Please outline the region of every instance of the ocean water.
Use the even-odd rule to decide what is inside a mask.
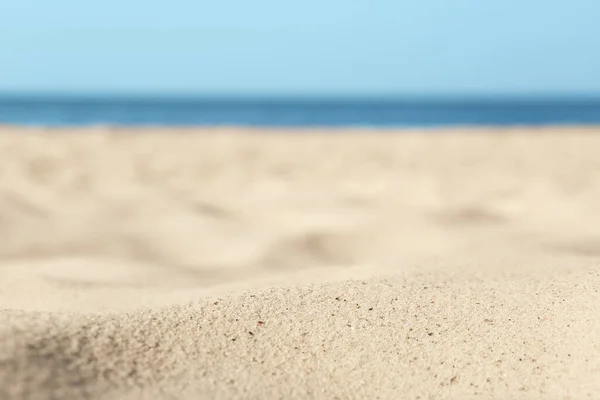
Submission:
[[[448,126],[483,125],[505,126],[512,125],[600,124],[600,98],[568,99],[473,99],[415,100],[406,99],[384,100],[267,100],[156,99],[146,98],[140,99],[56,97],[15,97],[5,96],[0,98],[0,124],[32,125],[37,126],[133,125],[184,126],[221,126],[225,125],[246,126],[319,127],[356,126],[381,127]]]

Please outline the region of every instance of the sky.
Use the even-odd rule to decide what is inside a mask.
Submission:
[[[68,0],[0,0],[0,93],[84,93],[119,94],[328,96],[481,95],[498,94],[519,95],[600,93],[600,0],[594,0],[261,0],[112,0],[94,1]]]

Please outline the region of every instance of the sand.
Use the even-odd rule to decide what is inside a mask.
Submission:
[[[538,128],[425,130],[421,131],[204,129],[112,128],[60,129],[2,127],[0,137],[0,399],[272,399],[305,398],[328,399],[598,399],[600,383],[600,128]]]

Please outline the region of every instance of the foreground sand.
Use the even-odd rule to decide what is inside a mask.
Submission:
[[[51,130],[0,128],[0,399],[97,399],[298,398],[341,399],[598,398],[600,385],[600,129],[562,128],[428,132],[183,130],[123,129]]]

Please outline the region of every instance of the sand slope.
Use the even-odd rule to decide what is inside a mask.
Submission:
[[[0,130],[0,399],[371,398],[595,398],[600,391],[600,156],[600,136],[595,129],[561,128],[427,132],[195,130],[91,128],[83,130],[4,128]]]

